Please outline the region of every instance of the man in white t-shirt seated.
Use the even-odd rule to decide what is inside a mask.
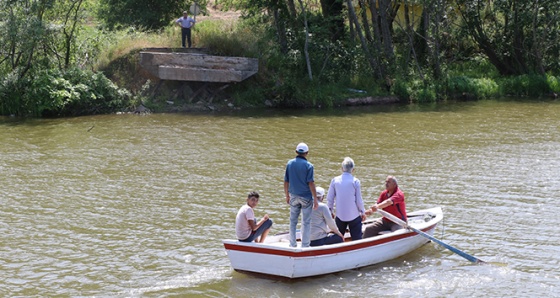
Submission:
[[[259,200],[259,196],[258,192],[249,192],[247,199],[247,203],[240,208],[237,214],[235,226],[238,240],[244,242],[250,242],[255,241],[259,243],[263,243],[270,230],[273,223],[267,214],[257,223],[255,219],[254,212]]]

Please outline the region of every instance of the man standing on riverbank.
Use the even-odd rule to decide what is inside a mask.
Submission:
[[[286,202],[290,205],[290,227],[289,231],[290,241],[290,247],[297,247],[296,236],[296,228],[300,213],[302,214],[302,247],[310,247],[310,226],[312,211],[318,209],[318,202],[314,180],[314,166],[307,160],[308,150],[308,146],[304,143],[299,143],[296,148],[297,156],[293,159],[289,160],[286,166],[284,181],[284,189],[286,198]]]
[[[194,25],[196,23],[194,19],[189,16],[187,11],[183,11],[183,16],[176,20],[176,22],[177,26],[181,27],[182,37],[182,47],[185,48],[185,39],[187,39],[188,45],[190,49],[192,44],[191,41],[191,29]]]

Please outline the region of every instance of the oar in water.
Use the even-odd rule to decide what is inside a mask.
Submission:
[[[397,224],[407,229],[411,230],[424,237],[429,239],[446,248],[453,252],[474,263],[485,263],[485,262],[456,248],[439,240],[432,236],[422,231],[408,225],[408,224],[397,217],[383,210],[379,209],[377,211],[382,215]]]

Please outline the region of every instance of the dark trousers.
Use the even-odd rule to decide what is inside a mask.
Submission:
[[[313,239],[310,243],[310,246],[318,246],[334,244],[343,242],[343,239],[339,236],[335,234],[329,234],[328,236],[320,239],[314,240]]]
[[[270,219],[268,219],[256,230],[252,232],[250,236],[247,238],[242,240],[238,239],[239,241],[244,242],[251,242],[253,241],[260,236],[268,229],[270,229],[273,223],[274,222]]]
[[[182,28],[181,33],[182,31],[182,47],[185,47],[185,39],[187,39],[188,45],[189,49],[190,48],[192,44],[191,41],[191,28]]]
[[[358,240],[362,239],[362,225],[361,216],[358,216],[358,217],[351,221],[346,222],[341,220],[337,217],[335,219],[336,224],[341,234],[345,235],[343,234],[346,232],[346,228],[348,227],[352,240]]]
[[[366,225],[365,230],[363,236],[363,238],[367,238],[372,237],[379,235],[379,232],[389,230],[393,232],[397,230],[402,228],[401,226],[397,224],[387,220],[382,219],[378,219],[373,222],[373,223]]]

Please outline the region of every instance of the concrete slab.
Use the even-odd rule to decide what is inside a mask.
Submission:
[[[258,71],[258,59],[254,58],[221,56],[209,55],[203,53],[183,52],[140,51],[140,65],[153,75],[163,80],[193,81],[208,82],[240,82],[257,73]]]

